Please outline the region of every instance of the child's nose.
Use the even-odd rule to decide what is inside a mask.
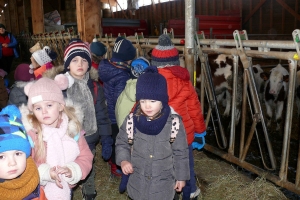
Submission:
[[[14,157],[10,157],[8,158],[9,160],[9,164],[8,162],[9,166],[15,166],[16,164],[15,158]]]
[[[47,109],[46,108],[42,108],[42,111],[44,114],[47,113]]]

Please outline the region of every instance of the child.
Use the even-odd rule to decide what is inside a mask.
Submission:
[[[188,148],[185,131],[180,116],[175,113],[168,105],[167,83],[164,77],[157,73],[156,67],[150,66],[145,71],[137,80],[136,91],[136,99],[138,103],[133,112],[133,133],[134,141],[132,147],[128,142],[128,138],[127,131],[128,127],[131,123],[124,122],[121,127],[116,142],[116,157],[117,163],[122,167],[122,172],[126,175],[131,174],[127,185],[127,189],[129,197],[135,200],[144,199],[165,199],[172,200],[176,191],[181,191],[185,184],[185,180],[189,180],[189,169]],[[176,126],[178,132],[174,142],[170,142],[172,126]],[[172,118],[177,117],[180,124],[172,124]]]
[[[129,79],[126,83],[125,89],[122,92],[119,96],[117,100],[115,111],[116,120],[119,128],[122,124],[123,124],[123,122],[126,117],[130,112],[136,102],[135,96],[136,92],[136,85],[137,79],[144,71],[150,64],[148,60],[143,57],[139,57],[132,61],[131,66],[131,79]]]
[[[186,132],[186,135],[189,147],[190,175],[191,180],[187,181],[186,186],[183,190],[183,200],[196,199],[200,193],[200,189],[196,185],[196,181],[194,169],[193,148],[197,148],[199,150],[204,146],[205,142],[204,137],[206,134],[206,128],[200,103],[196,92],[190,80],[189,73],[187,69],[180,66],[179,55],[177,49],[173,45],[171,40],[168,35],[163,34],[159,38],[158,45],[153,50],[151,64],[158,67],[158,71],[166,78],[168,86],[169,104],[182,118]]]
[[[44,72],[48,70],[53,68],[53,66],[52,61],[56,59],[57,57],[57,56],[56,52],[52,51],[51,50],[49,46],[45,46],[43,49],[34,51],[30,59],[31,59],[31,63],[30,68],[34,70],[34,74],[37,80],[38,79],[42,77]]]
[[[5,70],[0,69],[0,110],[6,106],[8,101],[8,93],[7,89],[5,85],[5,78],[4,78],[7,74]]]
[[[90,49],[92,54],[91,53],[92,57],[92,67],[93,67],[98,70],[98,68],[100,61],[104,58],[102,57],[106,54],[107,50],[107,47],[102,43],[98,41],[97,40],[95,37],[90,45]]]
[[[54,80],[47,78],[42,78],[35,82],[28,83],[24,89],[25,93],[28,97],[27,110],[25,106],[21,106],[22,116],[22,120],[29,135],[33,142],[32,156],[38,167],[40,178],[40,184],[44,186],[45,193],[47,200],[66,200],[71,199],[71,194],[70,187],[72,187],[81,180],[86,178],[91,169],[92,165],[93,156],[84,138],[80,123],[73,107],[67,107],[61,90],[66,88],[68,84],[65,76],[61,75]]]
[[[30,69],[28,64],[21,64],[19,65],[18,65],[14,73],[14,77],[15,81],[14,85],[13,85],[10,93],[9,96],[8,104],[10,105],[12,104],[18,106],[16,107],[20,107],[23,104],[27,104],[28,99],[24,91],[24,89],[25,85],[34,80],[35,80],[35,77],[32,69]]]
[[[105,97],[106,97],[109,116],[112,124],[112,136],[114,140],[113,145],[112,151],[112,155],[111,159],[109,163],[111,166],[111,175],[121,177],[121,171],[117,169],[115,161],[115,148],[114,146],[116,137],[119,131],[116,119],[115,112],[115,108],[117,100],[119,96],[124,89],[127,81],[130,77],[130,62],[135,58],[136,54],[136,50],[130,41],[121,37],[118,37],[115,42],[115,44],[112,53],[112,59],[103,59],[100,63],[98,69],[99,77],[103,84]]]
[[[91,70],[91,53],[87,44],[78,39],[73,39],[66,48],[64,54],[64,65],[66,73],[65,75],[70,79],[72,83],[65,92],[65,95],[74,102],[81,105],[84,116],[82,125],[85,132],[86,132],[85,137],[91,151],[95,154],[96,149],[96,145],[99,141],[99,137],[101,136],[102,154],[104,160],[108,160],[111,156],[113,140],[111,136],[111,126],[107,111],[103,90],[101,85],[97,81],[93,81],[90,77],[89,71]],[[82,192],[85,199],[86,200],[94,199],[97,194],[95,188],[95,181],[94,179],[95,173],[94,167],[82,186]]]
[[[45,197],[42,188],[40,191],[39,182],[39,176],[38,171],[34,162],[30,155],[31,147],[24,127],[20,120],[21,116],[20,112],[16,106],[11,105],[4,108],[0,114],[0,189],[1,199],[10,200],[22,199],[29,200],[45,199]]]

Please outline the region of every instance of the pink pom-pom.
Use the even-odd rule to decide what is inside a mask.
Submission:
[[[33,84],[33,82],[28,82],[30,83],[26,84],[25,88],[24,86],[24,91],[27,96],[28,96],[29,92],[30,89]]]
[[[54,78],[54,79],[57,84],[61,90],[64,90],[68,88],[69,83],[68,79],[65,75],[61,74],[60,74],[58,75]]]
[[[7,72],[2,69],[0,69],[0,76],[3,77],[7,75]]]

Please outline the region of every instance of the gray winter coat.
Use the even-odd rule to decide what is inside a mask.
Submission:
[[[176,180],[184,181],[190,179],[189,161],[188,154],[188,147],[185,130],[182,122],[180,118],[180,127],[176,139],[172,144],[170,143],[171,127],[171,113],[166,124],[162,131],[157,135],[154,136],[141,133],[137,128],[134,137],[134,141],[132,155],[131,152],[131,147],[128,143],[128,138],[126,130],[126,124],[127,120],[125,120],[119,131],[116,141],[116,161],[119,166],[122,161],[128,160],[133,166],[134,172],[130,176],[127,186],[127,190],[130,197],[135,200],[172,200],[174,196],[175,192],[174,188]]]
[[[23,104],[27,105],[28,98],[24,91],[24,86],[30,82],[16,81],[11,90],[9,96],[8,105],[16,105],[18,107],[22,105]]]

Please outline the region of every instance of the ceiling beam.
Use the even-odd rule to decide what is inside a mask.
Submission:
[[[252,16],[266,1],[267,0],[262,0],[264,1],[260,1],[260,3],[258,3],[256,7],[252,10],[248,16],[243,20],[243,24],[245,24]]]

